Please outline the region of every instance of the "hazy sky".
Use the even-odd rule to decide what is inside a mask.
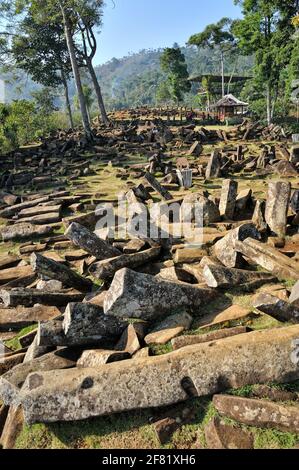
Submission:
[[[114,0],[115,7],[112,0],[107,0],[104,14],[104,23],[102,32],[99,36],[98,47],[98,52],[95,63],[103,63],[114,57],[120,58],[131,52],[136,52],[142,49],[172,46],[175,41],[181,45],[185,44],[191,35],[201,31],[207,24],[217,21],[225,16],[234,18],[240,16],[240,9],[234,5],[234,0]]]

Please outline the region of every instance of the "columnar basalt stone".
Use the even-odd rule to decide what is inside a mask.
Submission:
[[[237,251],[253,262],[259,265],[268,271],[277,276],[284,279],[292,279],[299,280],[299,263],[286,256],[276,249],[257,240],[250,238],[246,238],[243,242],[237,241],[235,245]]]
[[[285,328],[248,333],[210,343],[192,346],[165,355],[105,365],[97,368],[79,369],[33,373],[28,376],[17,400],[23,406],[27,423],[82,420],[87,418],[136,409],[171,405],[187,399],[188,395],[183,387],[187,378],[193,385],[198,396],[210,395],[232,388],[239,388],[246,385],[271,382],[281,383],[297,380],[299,376],[298,360],[294,358],[295,344],[299,334],[299,325]]]
[[[223,181],[220,203],[219,208],[221,216],[229,220],[233,220],[235,211],[236,199],[238,191],[238,183],[233,180],[228,179]]]
[[[265,284],[277,281],[277,278],[270,273],[266,272],[258,272],[236,269],[213,265],[206,265],[203,269],[203,275],[209,287],[217,288],[238,287],[242,287],[247,290],[252,290],[257,288]]]
[[[287,182],[270,182],[266,206],[265,215],[265,219],[271,231],[276,235],[280,237],[284,237],[286,235],[287,217],[291,194],[291,184]]]
[[[99,350],[85,350],[80,358],[77,363],[77,366],[86,368],[95,367],[115,362],[127,360],[131,358],[131,356],[128,352],[108,350],[103,350],[97,349]]]
[[[5,284],[18,279],[18,278],[31,276],[33,273],[31,266],[27,265],[23,266],[13,267],[12,268],[4,269],[0,270],[0,284]]]
[[[186,312],[182,312],[168,317],[160,323],[153,329],[148,333],[144,340],[146,344],[164,344],[168,343],[171,339],[180,334],[185,330],[189,329],[194,319]]]
[[[104,301],[104,313],[124,318],[140,318],[144,320],[152,320],[160,317],[175,308],[181,307],[198,308],[203,302],[208,302],[215,294],[208,289],[201,289],[187,284],[162,281],[150,275],[135,272],[125,268],[116,273],[112,283]]]
[[[23,210],[29,208],[34,207],[42,203],[47,202],[50,200],[50,196],[44,196],[42,197],[37,199],[25,201],[25,202],[8,207],[0,211],[0,217],[3,218],[9,218],[13,216]]]
[[[231,268],[237,268],[242,267],[243,259],[239,252],[236,249],[236,243],[239,241],[243,241],[250,237],[254,239],[259,239],[260,235],[256,227],[252,224],[244,224],[239,227],[230,231],[224,238],[217,242],[213,248],[213,253],[226,267]]]
[[[81,355],[81,351],[77,351],[65,348],[55,352],[51,352],[33,360],[18,365],[13,368],[0,377],[0,392],[2,400],[8,405],[12,405],[17,398],[21,387],[29,374],[36,372],[71,368],[76,366],[77,361]]]
[[[254,438],[252,434],[238,427],[222,423],[218,417],[213,417],[210,422],[206,425],[204,430],[207,447],[209,449],[253,449],[254,443]]]
[[[286,432],[295,433],[299,433],[299,407],[279,404],[264,400],[251,399],[228,395],[216,395],[213,399],[213,403],[219,413],[222,415],[246,425],[258,427],[275,429]]]
[[[299,323],[299,306],[297,307],[293,304],[291,304],[272,295],[262,293],[255,297],[253,302],[253,306],[262,312],[267,314],[282,322],[286,322]]]
[[[180,219],[181,223],[195,223],[197,227],[201,227],[209,225],[210,223],[219,222],[221,218],[219,210],[215,203],[211,200],[204,196],[200,194],[190,194],[185,197],[181,206],[180,213]]]
[[[252,221],[260,233],[263,233],[267,231],[267,224],[265,221],[265,201],[257,200],[256,203]]]
[[[76,345],[91,344],[94,342],[104,342],[108,340],[117,340],[121,335],[127,326],[127,323],[111,316],[104,315],[103,309],[97,305],[86,303],[70,303],[65,310],[63,324],[62,326],[67,340]]]
[[[80,223],[73,222],[68,228],[65,233],[65,236],[70,239],[73,243],[86,251],[86,252],[100,260],[110,258],[117,256],[121,254],[121,252],[107,243],[85,227],[79,224]]]
[[[220,150],[216,149],[212,154],[210,158],[206,172],[206,179],[214,178],[218,178],[221,174],[221,155]]]
[[[46,235],[52,232],[53,228],[51,226],[41,225],[42,226],[30,224],[32,223],[23,222],[18,224],[5,226],[1,228],[1,234],[3,241],[8,241],[13,240],[17,238],[22,239],[39,236]]]
[[[160,194],[162,198],[166,200],[170,200],[173,199],[172,195],[164,188],[163,188],[153,175],[147,172],[144,177],[146,180],[154,190]]]
[[[113,278],[114,274],[119,270],[126,267],[132,269],[158,258],[162,248],[158,247],[156,248],[151,248],[142,252],[118,256],[119,257],[112,258],[95,263],[88,269],[91,275],[98,279],[109,279]]]
[[[241,334],[247,333],[251,330],[244,326],[238,326],[240,327],[229,328],[213,331],[209,333],[197,335],[184,336],[180,336],[172,339],[171,342],[174,351],[182,348],[188,346],[205,343],[222,339]]]
[[[65,287],[71,287],[83,292],[91,290],[93,284],[90,280],[83,277],[76,273],[66,266],[53,260],[43,256],[38,253],[33,253],[31,256],[31,264],[32,268],[37,274],[45,276],[48,278],[61,281]]]
[[[292,289],[289,301],[293,304],[294,304],[299,307],[299,280]]]
[[[70,302],[79,302],[84,299],[84,295],[80,292],[73,290],[67,290],[56,292],[45,292],[35,289],[27,289],[15,288],[10,290],[4,289],[0,291],[0,297],[3,302],[5,307],[18,307],[16,306],[32,307],[37,304],[49,306],[57,306],[55,307],[66,306]]]

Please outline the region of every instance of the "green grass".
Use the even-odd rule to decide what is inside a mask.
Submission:
[[[5,343],[7,347],[15,351],[16,351],[22,348],[21,343],[20,345],[19,338],[29,333],[37,328],[37,325],[32,325],[23,329],[19,332],[17,333],[15,337],[10,340],[6,341]]]

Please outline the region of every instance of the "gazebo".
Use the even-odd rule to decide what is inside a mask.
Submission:
[[[216,111],[221,121],[225,120],[226,118],[237,117],[243,116],[248,109],[249,104],[240,100],[231,94],[227,94],[222,98],[215,104],[211,106],[211,109]]]

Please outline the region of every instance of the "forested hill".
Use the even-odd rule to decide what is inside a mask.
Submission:
[[[146,104],[154,105],[156,101],[156,92],[159,84],[164,78],[160,68],[160,56],[163,50],[142,50],[137,53],[133,53],[120,59],[115,58],[104,64],[96,67],[97,73],[99,77],[105,101],[108,109],[127,107],[133,107]],[[189,72],[191,76],[203,73],[220,73],[220,64],[219,55],[215,51],[203,49],[199,50],[195,47],[184,47],[182,50],[186,57]],[[7,79],[6,86],[6,101],[23,98],[30,99],[30,94],[37,86],[22,72],[3,76],[1,77]],[[249,57],[239,57],[237,59],[228,57],[226,61],[226,74],[233,71],[237,74],[250,74],[252,67],[252,59]],[[71,95],[75,94],[74,84],[70,83]],[[188,100],[192,102],[193,97],[191,93]],[[87,77],[84,81],[89,81]]]
[[[160,56],[163,50],[144,50],[127,56],[121,59],[113,59],[109,62],[96,68],[102,87],[105,100],[109,108],[130,107],[146,104],[154,105],[157,88],[164,77],[160,69]],[[195,76],[202,73],[220,73],[220,62],[219,55],[215,51],[204,49],[199,50],[195,47],[185,47],[181,49],[185,55],[190,76]],[[227,57],[226,64],[226,73],[249,74],[252,72],[253,61],[251,57],[239,57],[237,58]],[[192,101],[192,93],[188,100]]]

